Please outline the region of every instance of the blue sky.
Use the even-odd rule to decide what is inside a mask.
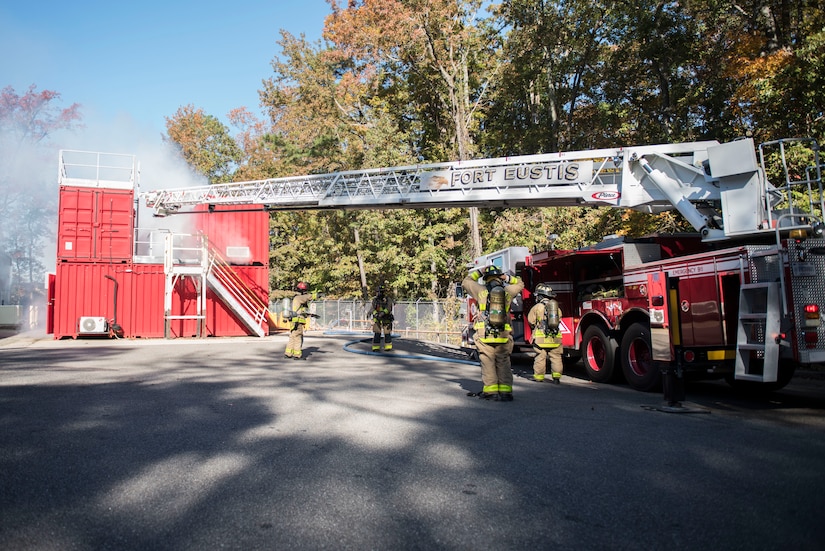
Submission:
[[[259,115],[258,94],[262,81],[272,75],[270,61],[280,53],[276,42],[281,28],[296,36],[304,33],[311,42],[320,39],[324,19],[331,11],[325,0],[235,0],[231,2],[203,1],[145,0],[135,2],[107,1],[25,1],[0,2],[0,88],[11,86],[21,95],[33,83],[39,91],[51,89],[60,93],[62,108],[79,102],[86,124],[107,124],[126,121],[136,129],[158,136],[165,130],[165,118],[173,115],[180,106],[191,104],[226,122],[226,115],[231,109],[244,106]]]

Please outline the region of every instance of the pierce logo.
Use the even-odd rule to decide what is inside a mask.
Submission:
[[[621,197],[621,193],[617,191],[602,191],[595,193],[591,196],[593,200],[602,201],[615,201]]]

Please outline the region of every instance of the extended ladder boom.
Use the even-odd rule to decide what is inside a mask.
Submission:
[[[767,200],[773,188],[766,182],[758,165],[752,139],[722,144],[712,141],[593,150],[352,171],[153,191],[142,194],[148,206],[161,216],[200,204],[222,205],[260,204],[272,209],[365,209],[463,207],[613,206],[653,213],[676,209],[708,240],[765,230]]]

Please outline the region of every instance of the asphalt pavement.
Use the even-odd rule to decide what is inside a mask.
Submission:
[[[305,340],[305,360],[283,358],[286,337],[155,340],[54,340],[26,333],[0,341],[0,550],[206,550],[327,549],[426,550],[614,549],[621,550],[774,549],[819,550],[825,547],[825,391],[821,379],[796,380],[785,390],[760,399],[739,398],[719,382],[689,386],[682,413],[664,412],[662,395],[636,392],[625,386],[591,384],[573,367],[560,385],[529,382],[530,363],[515,362],[514,402],[492,402],[466,396],[480,389],[480,371],[458,349],[398,338],[393,352],[372,354],[365,335],[310,333]]]

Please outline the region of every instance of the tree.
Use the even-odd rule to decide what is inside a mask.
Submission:
[[[380,166],[412,163],[403,137],[405,133],[394,125],[387,106],[369,93],[372,81],[355,78],[345,70],[351,63],[338,52],[282,31],[280,40],[283,56],[272,60],[274,75],[265,81],[260,100],[270,116],[270,128],[257,132],[259,148],[273,160],[269,174],[281,176],[312,173],[323,173],[364,167],[365,163]],[[297,271],[310,273],[314,283],[327,286],[336,294],[347,291],[357,294],[363,292],[359,283],[368,279],[365,265],[358,262],[359,251],[355,242],[365,215],[361,213],[347,213],[343,216],[329,213],[309,213],[307,217],[286,213],[274,213],[272,225],[279,242],[272,249],[273,284],[288,288]],[[317,258],[335,258],[334,263],[318,265]],[[313,228],[311,235],[303,236],[304,228]],[[286,228],[296,228],[291,234]],[[290,264],[291,270],[281,270]]]
[[[418,148],[422,157],[428,161],[472,159],[476,154],[476,142],[474,135],[478,128],[477,104],[483,96],[485,78],[495,65],[495,53],[478,23],[482,5],[481,0],[351,0],[345,9],[335,0],[331,0],[333,11],[325,26],[325,37],[353,61],[353,70],[363,75],[379,74],[384,77],[382,83],[386,88],[404,90],[400,96],[410,103],[398,110],[402,116],[416,118],[420,130]],[[478,210],[470,208],[470,256],[480,255],[482,245],[478,225]]]
[[[76,103],[67,108],[59,108],[60,93],[49,90],[38,91],[33,84],[21,96],[11,87],[4,88],[0,94],[0,165],[4,166],[0,174],[0,237],[0,251],[7,250],[13,259],[13,279],[18,282],[18,288],[14,291],[18,298],[42,288],[44,267],[43,250],[47,239],[56,235],[55,219],[56,197],[53,169],[45,168],[54,166],[56,157],[48,141],[55,131],[76,129],[80,120],[80,105]]]
[[[760,141],[785,137],[812,136],[821,139],[825,138],[825,100],[822,93],[825,77],[825,14],[820,2],[776,0],[760,0],[752,3],[749,9],[738,8],[727,13],[721,36],[730,46],[719,58],[718,65],[733,85],[728,99],[732,114],[732,123],[740,136],[750,132]]]
[[[280,42],[284,59],[276,57],[271,64],[275,75],[264,81],[264,88],[260,93],[262,106],[267,110],[272,124],[270,132],[263,138],[275,155],[279,174],[303,174],[344,170],[362,166],[365,154],[364,134],[370,122],[367,107],[361,102],[365,96],[363,88],[368,85],[355,79],[342,77],[347,61],[327,48],[309,44],[303,36],[298,38],[282,30]]]
[[[529,154],[562,151],[572,148],[586,148],[591,146],[592,126],[581,124],[580,108],[586,110],[599,101],[598,69],[605,56],[608,27],[604,24],[613,2],[570,0],[563,1],[535,0],[511,0],[499,4],[494,11],[496,26],[502,30],[502,68],[496,74],[490,89],[490,101],[486,111],[484,149],[491,155]]]
[[[280,175],[315,173],[370,167],[407,165],[415,163],[414,142],[415,126],[400,116],[396,106],[408,106],[402,89],[387,91],[380,86],[385,79],[370,70],[356,72],[356,63],[337,49],[310,44],[283,31],[280,43],[284,54],[273,61],[274,76],[267,80],[260,96],[270,116],[271,126],[260,138],[275,160],[275,171]],[[296,278],[306,279],[332,296],[362,296],[381,282],[401,297],[444,296],[462,265],[457,259],[466,254],[460,241],[466,234],[459,209],[424,211],[387,210],[346,212],[274,213],[272,221],[273,244],[271,262],[273,288],[290,288]],[[362,290],[364,280],[368,289]]]
[[[614,121],[612,128],[615,140],[624,145],[680,141],[692,139],[694,118],[691,112],[692,105],[683,100],[695,83],[693,65],[697,58],[696,51],[697,23],[681,2],[664,0],[642,0],[641,3],[618,2],[615,9],[609,12],[610,31],[607,37],[611,45],[605,58],[601,80],[609,119]]]
[[[232,109],[228,115],[231,126],[238,131],[235,137],[235,141],[241,152],[237,168],[233,174],[233,181],[247,181],[264,179],[276,176],[275,163],[275,158],[264,137],[268,128],[266,121],[259,119],[245,108]]]
[[[643,0],[641,4],[620,0],[504,0],[498,5],[471,0],[329,0],[333,12],[326,22],[322,41],[311,43],[282,31],[278,44],[282,48],[259,95],[268,119],[260,122],[244,109],[229,114],[242,155],[234,160],[234,180],[244,180],[494,156],[709,139],[729,140],[751,132],[758,140],[809,135],[821,138],[825,127],[822,88],[825,71],[823,11],[811,0],[754,0],[750,2]],[[610,208],[481,209],[468,226],[462,209],[348,211],[344,212],[276,212],[272,214],[272,286],[290,289],[297,276],[338,296],[363,293],[363,281],[369,287],[382,280],[402,296],[443,296],[462,274],[465,262],[482,251],[475,227],[485,231],[485,251],[515,245],[542,247],[548,234],[558,234],[557,247],[574,247],[595,242],[608,234],[637,235],[685,228],[684,219],[672,212],[654,216]]]
[[[178,109],[174,116],[166,118],[167,135],[163,141],[175,144],[180,154],[193,171],[206,177],[210,184],[230,182],[234,172],[242,156],[242,152],[229,133],[229,129],[215,117],[204,113],[203,109],[195,109],[191,104]]]

